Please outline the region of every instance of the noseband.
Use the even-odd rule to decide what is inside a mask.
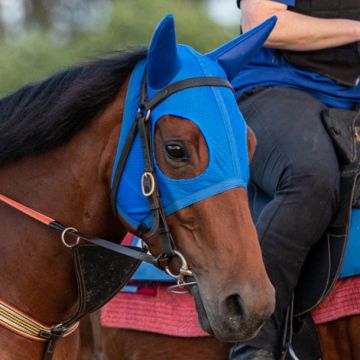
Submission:
[[[77,250],[80,239],[111,252],[127,256],[138,261],[144,261],[160,268],[176,280],[177,284],[168,289],[177,293],[182,289],[196,284],[192,272],[189,268],[186,259],[176,248],[167,223],[156,178],[154,160],[152,155],[151,118],[151,113],[154,108],[174,93],[193,87],[211,86],[222,87],[233,89],[228,81],[219,77],[195,77],[176,82],[162,89],[152,99],[147,99],[146,71],[142,80],[139,105],[137,114],[125,143],[116,168],[111,193],[111,200],[113,211],[117,216],[116,205],[116,198],[120,180],[136,135],[140,134],[144,164],[144,170],[141,180],[143,195],[148,199],[151,212],[153,216],[153,220],[150,229],[143,222],[137,229],[137,235],[149,237],[156,235],[160,238],[162,249],[161,255],[156,257],[148,253],[144,249],[125,246],[96,237],[83,234],[72,227],[66,227],[59,222],[47,216],[25,206],[1,194],[0,201],[55,230],[61,233],[62,242],[67,247]],[[78,311],[69,319],[51,327],[46,327],[30,317],[0,300],[0,325],[4,326],[22,336],[37,340],[46,342],[46,348],[43,359],[50,360],[53,356],[55,344],[58,339],[72,333],[77,327],[77,323],[83,316],[87,315],[86,306],[79,305]],[[169,267],[169,260],[177,256],[182,261],[178,274],[173,274]],[[109,297],[105,301],[101,300],[92,306],[92,310],[98,308],[108,301]],[[34,325],[34,332],[27,336],[28,323]],[[77,277],[78,287],[83,293],[84,286]],[[74,236],[75,242],[69,242],[69,235]],[[5,320],[11,317],[13,321]]]

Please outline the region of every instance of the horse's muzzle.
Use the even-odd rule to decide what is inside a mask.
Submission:
[[[262,299],[256,299],[252,301],[248,294],[234,293],[225,297],[218,301],[212,302],[210,298],[200,295],[199,287],[195,286],[192,292],[194,296],[200,324],[204,330],[213,335],[221,341],[230,342],[242,342],[251,339],[257,335],[267,319],[269,319],[275,308],[275,292],[272,286],[267,289],[262,289],[261,295]],[[254,298],[257,295],[253,294]]]

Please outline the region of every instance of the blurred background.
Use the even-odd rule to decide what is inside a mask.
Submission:
[[[234,0],[0,0],[0,98],[27,83],[43,79],[59,69],[99,56],[103,56],[115,50],[125,49],[148,44],[153,30],[160,19],[168,13],[174,13],[177,29],[178,42],[192,45],[196,49],[203,52],[209,51],[239,34],[240,13]]]

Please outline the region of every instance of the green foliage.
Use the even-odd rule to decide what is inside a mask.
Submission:
[[[18,39],[12,43],[8,41],[0,42],[0,97],[29,82],[43,79],[61,68],[113,51],[138,46],[146,46],[157,23],[165,14],[174,13],[176,22],[178,42],[189,44],[200,51],[208,51],[218,46],[225,41],[236,35],[236,29],[225,29],[215,24],[208,18],[202,2],[190,0],[114,0],[110,20],[99,26],[93,31],[77,34],[72,38],[64,43],[57,41],[50,35],[38,30],[30,31],[22,40]]]

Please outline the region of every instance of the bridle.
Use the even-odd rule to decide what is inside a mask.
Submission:
[[[141,144],[144,163],[144,171],[141,180],[142,193],[148,200],[153,219],[150,229],[143,223],[140,224],[136,232],[139,237],[145,236],[150,237],[157,233],[162,245],[162,254],[156,258],[154,265],[165,270],[171,276],[176,279],[179,287],[183,287],[190,284],[184,282],[184,278],[192,276],[192,272],[188,268],[187,263],[184,257],[176,248],[169,229],[164,211],[156,178],[154,162],[152,155],[151,118],[151,114],[152,110],[170,96],[178,92],[189,88],[207,86],[227,87],[233,90],[231,84],[223,78],[217,77],[198,77],[182,80],[174,83],[164,88],[151,99],[147,99],[147,86],[146,81],[147,75],[145,69],[141,84],[139,104],[137,114],[126,140],[115,171],[115,175],[111,192],[111,200],[113,211],[117,216],[116,203],[116,198],[119,185],[126,163],[127,159],[136,135],[139,133],[141,140]],[[181,266],[178,274],[176,275],[171,272],[168,266],[169,259],[175,256],[181,260]]]
[[[117,164],[111,190],[111,202],[114,213],[118,216],[116,208],[117,191],[126,162],[136,136],[140,134],[144,165],[144,170],[141,181],[143,195],[148,199],[153,219],[150,229],[143,222],[137,229],[137,235],[149,237],[157,234],[162,244],[162,252],[160,256],[155,257],[144,249],[125,246],[100,238],[83,234],[73,227],[66,227],[58,221],[25,206],[1,194],[0,201],[30,217],[57,231],[61,234],[61,240],[65,246],[76,250],[81,239],[99,247],[140,261],[144,261],[160,268],[165,271],[176,280],[177,284],[169,288],[175,292],[196,284],[192,272],[189,268],[186,259],[176,248],[167,223],[156,178],[155,168],[152,153],[151,120],[151,113],[154,108],[174,93],[190,88],[208,86],[225,87],[233,90],[232,86],[226,79],[219,77],[195,77],[173,83],[162,89],[152,99],[147,99],[147,85],[146,80],[147,76],[145,70],[142,81],[140,92],[140,99],[137,113]],[[45,360],[50,360],[53,355],[56,341],[60,338],[68,335],[77,329],[78,321],[88,313],[80,309],[70,318],[52,327],[47,327],[6,303],[0,300],[0,325],[1,325],[22,336],[47,343],[43,358]],[[169,260],[178,257],[181,263],[178,274],[174,274],[169,267]],[[27,332],[31,326],[33,330],[30,337]],[[98,303],[95,308],[101,307],[105,303]],[[73,236],[75,241],[69,241],[69,235]]]

